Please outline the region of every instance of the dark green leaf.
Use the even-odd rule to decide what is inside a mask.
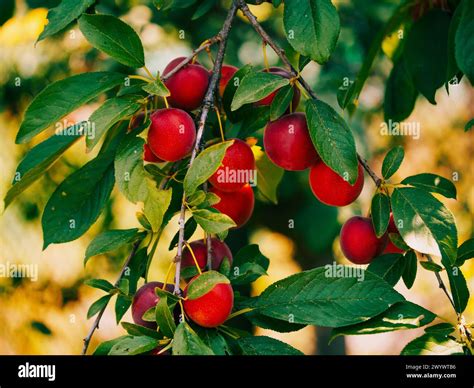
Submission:
[[[165,337],[172,338],[176,329],[176,325],[173,313],[172,311],[176,305],[176,300],[168,299],[167,294],[161,294],[155,310],[155,319],[158,325],[159,330]]]
[[[132,303],[132,302],[131,298],[123,295],[117,295],[116,304],[115,304],[116,324],[120,323],[121,320],[130,307]]]
[[[42,322],[34,320],[31,323],[31,327],[42,334],[49,336],[52,335],[52,331],[47,325]]]
[[[358,277],[331,277],[331,269],[321,267],[290,276],[271,285],[256,299],[254,307],[258,313],[278,319],[290,321],[297,323],[333,327],[340,327],[365,321],[385,311],[393,304],[404,300],[403,296],[398,293],[384,280],[368,271],[363,272],[365,280],[360,282]]]
[[[197,226],[197,224],[194,218],[190,218],[186,221],[184,229],[184,240],[186,241],[190,239],[196,230]],[[175,235],[171,241],[168,249],[170,250],[174,249],[177,244],[178,244],[179,238],[179,230]]]
[[[429,271],[435,272],[439,272],[443,270],[443,268],[439,265],[433,262],[425,261],[420,261],[420,265],[425,269]]]
[[[456,267],[450,267],[446,269],[448,277],[455,308],[458,313],[462,314],[466,308],[470,295],[469,290],[467,286],[466,280],[460,268]]]
[[[50,198],[45,207],[42,219],[42,223],[44,238],[44,248],[53,243],[62,243],[74,240],[83,235],[97,219],[110,196],[114,183],[113,154],[101,154],[65,179],[57,188]]]
[[[445,178],[435,174],[427,173],[424,173],[412,176],[411,176],[404,179],[401,183],[404,184],[413,186],[433,193],[437,193],[442,195],[446,197],[455,199],[457,195],[456,187],[454,186],[453,182]]]
[[[127,66],[138,68],[143,67],[145,64],[143,47],[139,37],[133,29],[129,25],[117,18],[111,15],[104,15],[94,14],[96,15],[83,14],[79,21],[79,28],[89,42],[96,48],[111,56],[119,62]]]
[[[110,282],[104,279],[89,279],[84,282],[84,284],[94,288],[97,288],[102,290],[108,292],[115,288]]]
[[[304,354],[296,349],[285,343],[270,337],[262,336],[250,336],[246,337],[238,338],[237,342],[240,347],[242,351],[242,355],[253,356],[264,356],[262,355],[271,356],[280,355],[295,356],[299,356]]]
[[[129,335],[134,336],[146,336],[157,339],[161,339],[163,336],[159,333],[156,331],[143,326],[130,323],[126,322],[122,322],[121,324],[124,329],[126,330]]]
[[[403,239],[399,233],[389,233],[389,238],[392,243],[398,248],[404,251],[406,251],[410,249],[410,247],[405,243]]]
[[[15,7],[16,1],[14,0],[4,0],[0,5],[0,26],[1,26],[13,16],[15,11]]]
[[[112,296],[113,295],[105,295],[93,303],[88,310],[87,315],[87,319],[89,319],[95,315],[100,311],[107,306],[108,303]]]
[[[284,174],[284,170],[272,163],[260,146],[253,146],[252,149],[256,162],[257,176],[257,180],[258,184],[256,186],[259,193],[266,199],[272,203],[277,204],[278,201],[277,196],[277,192],[278,186],[282,179]]]
[[[210,291],[218,284],[230,284],[229,279],[220,273],[216,271],[211,270],[203,273],[191,283],[188,285],[186,297],[190,300],[194,300],[199,298],[206,294]]]
[[[372,318],[368,321],[353,325],[333,329],[331,339],[341,335],[354,335],[373,334],[393,331],[405,329],[412,329],[421,327],[430,323],[436,318],[436,315],[420,306],[407,301],[403,301],[391,306],[388,310],[377,316]]]
[[[445,336],[444,333],[426,333],[412,341],[402,350],[401,355],[409,355],[413,356],[424,355],[463,355],[463,349],[461,345],[454,340]]]
[[[172,350],[174,355],[214,355],[214,352],[201,340],[193,329],[185,322],[181,322],[176,329],[174,337]]]
[[[386,231],[389,224],[390,218],[390,198],[384,193],[380,192],[376,193],[372,199],[371,206],[371,215],[372,221],[374,228],[375,233],[379,238],[384,235]]]
[[[287,85],[278,90],[272,102],[270,112],[270,120],[274,121],[280,117],[286,112],[290,105],[292,101],[294,93],[294,89],[292,85]],[[296,106],[291,108],[296,109]]]
[[[459,7],[463,6],[462,13],[458,28],[455,37],[455,55],[457,63],[460,69],[468,78],[474,86],[474,44],[472,38],[474,31],[474,0],[463,0]]]
[[[28,107],[16,138],[16,143],[25,143],[43,131],[63,117],[102,93],[107,91],[125,81],[125,76],[119,73],[103,72],[89,72],[70,77],[53,83],[49,85],[36,96]]]
[[[218,212],[207,209],[200,209],[192,211],[193,217],[200,226],[208,233],[220,233],[225,231],[231,228],[236,226],[235,222],[228,216]]]
[[[379,276],[392,286],[394,286],[397,284],[403,273],[405,268],[405,258],[400,254],[385,254],[374,259],[368,267],[367,270]]]
[[[227,355],[231,354],[231,350],[226,340],[217,330],[213,329],[207,329],[200,327],[196,328],[197,333],[204,343],[217,355]]]
[[[208,13],[212,8],[216,4],[217,0],[203,0],[205,1],[200,1],[200,3],[198,7],[194,13],[191,19],[191,20],[195,20],[198,19]]]
[[[243,247],[240,249],[234,258],[232,267],[230,272],[232,277],[230,277],[232,284],[239,284],[239,285],[251,283],[263,275],[265,275],[269,265],[269,259],[260,252],[258,245],[254,244]]]
[[[456,34],[461,18],[463,11],[463,7],[461,2],[461,5],[456,7],[456,8],[451,19],[448,35],[448,55],[447,72],[447,76],[446,89],[449,95],[449,81],[453,79],[460,72],[455,55],[455,40]]]
[[[93,354],[94,355],[103,356],[108,355],[113,346],[126,338],[132,338],[132,336],[125,335],[108,341],[102,342],[95,350]]]
[[[464,241],[458,248],[456,264],[457,268],[463,265],[465,261],[474,257],[474,238],[471,238],[471,239]]]
[[[318,153],[324,163],[339,175],[345,179],[352,185],[356,182],[358,175],[358,163],[354,138],[348,126],[341,116],[331,107],[325,103],[319,100],[310,100],[306,106],[306,111],[309,133]]]
[[[386,155],[383,162],[382,169],[382,175],[386,180],[393,176],[398,169],[399,169],[402,162],[404,158],[404,150],[402,146],[398,146],[391,149]]]
[[[282,333],[286,333],[291,332],[298,331],[307,326],[304,324],[297,324],[273,318],[253,312],[249,312],[244,316],[254,325],[266,329]]]
[[[425,333],[431,333],[444,334],[446,337],[450,334],[455,331],[455,327],[452,324],[448,323],[441,323],[428,327],[425,328]]]
[[[472,119],[466,123],[465,128],[464,127],[465,132],[469,131],[473,126],[474,128],[474,118]]]
[[[246,117],[253,109],[253,107],[248,105],[241,108],[236,111],[231,111],[231,105],[236,91],[240,84],[242,80],[248,73],[252,71],[252,65],[246,65],[238,70],[234,75],[232,79],[228,82],[223,95],[223,107],[226,114],[228,118],[231,122],[236,123],[240,121]]]
[[[111,355],[134,355],[146,353],[155,349],[158,345],[158,341],[157,339],[145,336],[126,336],[119,341],[113,345],[108,354]]]
[[[131,229],[117,230],[112,230],[106,231],[96,236],[87,247],[85,255],[85,264],[90,257],[108,252],[119,248],[127,244],[131,243],[135,241],[142,236],[136,228]]]
[[[298,52],[309,57],[313,60],[321,64],[327,62],[336,45],[340,29],[340,22],[338,13],[335,7],[330,0],[286,0],[284,10],[284,26],[287,39],[291,46]]]
[[[416,278],[418,260],[416,255],[413,250],[409,250],[404,254],[405,262],[405,267],[404,271],[402,275],[403,280],[407,288],[410,289],[413,285]]]
[[[431,254],[439,256],[451,263],[456,262],[457,244],[457,232],[454,218],[450,211],[439,201],[426,191],[416,188],[396,188],[393,192],[391,199],[393,216],[399,231],[405,243],[413,249],[422,253]]]

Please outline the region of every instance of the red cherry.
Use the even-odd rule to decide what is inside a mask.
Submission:
[[[233,139],[234,143],[227,149],[221,165],[218,169],[209,179],[210,183],[219,190],[228,192],[240,190],[245,184],[249,183],[250,180],[254,181],[255,168],[256,168],[254,155],[249,145],[240,139]]]
[[[233,258],[232,253],[226,243],[216,238],[212,238],[211,241],[212,263],[212,269],[217,271],[220,267],[224,258],[227,257],[232,265]],[[202,240],[197,240],[189,244],[193,251],[199,266],[202,271],[207,266],[207,244]],[[191,267],[195,267],[195,263],[190,251],[187,247],[185,247],[182,254],[181,265],[182,268]]]
[[[286,170],[295,171],[304,170],[317,162],[319,157],[314,147],[310,137],[306,121],[306,116],[302,113],[295,113],[286,115],[275,121],[269,123],[265,129],[264,134],[264,146],[267,154],[274,164]]]
[[[268,70],[264,69],[263,71],[278,75],[285,78],[290,79],[292,75],[284,69],[277,67],[270,67]],[[256,101],[256,105],[261,106],[266,106],[271,105],[277,93],[281,89],[277,89],[261,100],[257,102]],[[301,93],[297,86],[293,87],[294,93],[291,106],[293,111],[298,107],[300,101]]]
[[[231,284],[219,283],[203,296],[193,300],[188,299],[184,300],[183,304],[186,315],[193,321],[202,327],[213,328],[223,324],[227,319],[232,311],[234,295]],[[190,285],[199,278],[199,274],[191,280],[184,291],[185,296]]]
[[[184,111],[179,109],[171,108],[158,110],[151,115],[151,125],[148,134],[148,145],[155,156],[165,161],[171,162],[180,160],[190,153],[194,145],[196,138],[196,130],[194,122],[190,115]]]
[[[238,70],[238,68],[234,66],[228,65],[223,65],[222,68],[221,72],[221,76],[219,84],[219,92],[221,97],[223,97],[225,89],[228,83],[232,78],[234,75]]]
[[[209,84],[209,73],[202,65],[195,63],[193,64],[188,64],[175,73],[164,82],[170,92],[168,100],[171,106],[190,111],[197,109],[202,103]],[[182,57],[179,57],[170,62],[163,71],[163,76],[165,76],[181,63],[186,58]]]
[[[364,176],[362,166],[358,164],[358,176],[354,186],[345,180],[320,160],[311,168],[309,176],[309,182],[313,193],[321,202],[331,206],[345,206],[355,201],[362,191],[364,184]]]
[[[155,290],[157,288],[163,289],[163,283],[159,282],[150,282],[143,285],[136,293],[133,299],[132,304],[132,317],[135,324],[150,328],[151,329],[156,329],[157,327],[156,322],[149,322],[142,319],[144,313],[157,304],[160,298],[156,295]],[[166,291],[173,292],[173,286],[169,284],[165,288]]]
[[[346,221],[341,230],[340,235],[340,244],[342,251],[348,260],[355,264],[368,264],[384,250],[387,242],[387,233],[380,238],[377,238],[370,218],[355,216]]]
[[[165,162],[159,158],[155,155],[153,153],[148,145],[149,144],[144,144],[144,158],[143,156],[144,161],[152,163],[160,163]]]
[[[388,238],[388,242],[386,247],[383,252],[383,254],[394,253],[404,253],[405,251],[399,248]],[[394,220],[392,212],[390,215],[390,219],[389,224],[387,230],[388,234],[393,233],[399,234],[399,232],[396,226]]]
[[[236,228],[242,227],[250,218],[253,212],[254,206],[254,194],[250,185],[245,185],[240,190],[233,192],[224,192],[212,187],[209,191],[220,197],[220,202],[212,206],[222,213],[228,215],[236,224]]]

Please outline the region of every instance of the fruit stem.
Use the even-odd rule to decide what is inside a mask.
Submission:
[[[263,58],[265,67],[268,72],[269,70],[269,64],[268,59],[267,52],[266,48],[267,44],[264,40],[262,43]]]
[[[138,75],[129,75],[128,78],[133,79],[143,80],[144,81],[148,83],[152,83],[154,81],[146,77]]]
[[[143,68],[150,78],[154,80],[156,79],[151,72],[147,67],[148,66],[144,65]]]
[[[193,250],[189,243],[186,241],[184,241],[185,246],[187,247],[190,252],[193,259],[195,265],[197,269],[199,274],[200,274],[201,276],[202,272],[200,268],[200,267]]]
[[[168,102],[167,97],[163,96],[163,98],[165,105],[166,109],[170,108],[169,107],[169,106]]]
[[[227,319],[227,321],[232,319],[243,314],[253,311],[253,309],[251,308],[245,308],[231,314]]]
[[[162,287],[162,290],[166,290],[165,289],[168,284],[168,282],[171,271],[172,268],[175,263],[173,262],[171,262],[168,268],[165,279],[164,283]]]

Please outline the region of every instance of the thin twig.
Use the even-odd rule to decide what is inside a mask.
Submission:
[[[237,0],[239,7],[250,23],[256,31],[261,37],[264,43],[268,44],[274,51],[289,70],[292,77],[296,78],[299,83],[314,100],[318,99],[316,94],[307,82],[303,79],[299,73],[293,66],[286,55],[284,50],[275,42],[263,28],[244,0]],[[365,169],[378,188],[381,185],[382,181],[363,158],[358,154],[358,158],[364,169]]]
[[[95,331],[95,330],[99,328],[99,324],[104,313],[107,308],[108,302],[99,312],[92,326],[89,331],[88,335],[83,339],[84,343],[82,351],[82,356],[86,354],[89,344]],[[139,240],[134,243],[131,251],[121,270],[120,274],[113,286],[118,287],[121,280],[124,274],[127,269],[130,262],[134,257],[136,253],[141,242],[141,240]]]
[[[443,290],[450,302],[452,306],[455,310],[456,312],[456,308],[453,300],[447,289],[447,288],[438,272],[434,272],[438,282],[439,288]],[[434,262],[430,255],[424,254],[428,261],[432,263]]]
[[[214,103],[215,93],[219,84],[220,76],[229,33],[238,8],[237,1],[235,1],[229,10],[222,28],[216,38],[219,42],[219,46],[207,91],[203,101],[203,105],[200,115],[195,145],[190,158],[189,166],[191,166],[199,151],[203,135],[204,129],[210,109]],[[181,259],[184,241],[185,211],[186,211],[185,200],[185,193],[183,197],[179,220],[179,235],[177,253],[175,260],[176,264],[175,281],[174,293],[179,295],[180,291],[179,287],[181,272]]]

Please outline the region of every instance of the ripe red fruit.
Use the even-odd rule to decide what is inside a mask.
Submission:
[[[275,121],[269,123],[265,129],[264,134],[264,146],[268,156],[274,164],[286,170],[295,171],[304,170],[317,162],[319,157],[314,147],[310,137],[306,121],[306,116],[302,113],[295,113],[286,115]]]
[[[277,67],[271,67],[267,70],[262,71],[278,75],[285,78],[290,79],[292,75],[284,69]],[[255,103],[260,106],[266,106],[271,105],[277,93],[281,89],[277,89],[261,100]],[[298,88],[295,85],[294,89],[293,87],[294,93],[292,101],[292,106],[293,112],[297,107],[299,105],[301,94]]]
[[[223,324],[227,319],[232,311],[234,295],[230,284],[219,283],[212,288],[208,293],[196,299],[192,300],[188,299],[183,302],[185,312],[190,319],[202,327],[213,328]],[[185,296],[190,285],[199,278],[200,274],[191,280],[184,291]]]
[[[383,254],[394,253],[404,253],[405,251],[399,248],[393,244],[389,237],[388,242],[385,249],[384,248]],[[392,212],[390,215],[390,219],[389,224],[387,230],[388,234],[393,233],[399,234],[399,232],[396,226],[394,220]]]
[[[173,162],[181,159],[191,152],[196,139],[196,130],[194,122],[190,115],[184,111],[179,109],[172,108],[168,109],[162,109],[158,110],[151,115],[151,125],[148,134],[148,138],[147,142],[151,150],[155,156],[165,161]]]
[[[168,99],[171,106],[191,111],[196,109],[201,105],[209,84],[209,73],[202,65],[195,63],[193,64],[188,64],[178,71],[165,81],[165,84],[171,93]],[[163,76],[165,76],[181,63],[186,58],[182,57],[179,57],[170,62],[163,71]]]
[[[234,66],[228,65],[223,65],[222,68],[221,72],[221,76],[219,84],[219,93],[222,98],[226,87],[228,83],[232,78],[234,74],[238,71],[238,68]]]
[[[355,216],[346,221],[341,230],[340,237],[340,244],[342,251],[348,260],[355,264],[368,264],[384,250],[387,242],[387,234],[384,234],[381,238],[377,238],[370,218]]]
[[[236,224],[236,228],[242,227],[250,218],[253,212],[254,206],[254,194],[250,185],[245,185],[240,190],[233,192],[224,192],[212,187],[209,191],[220,197],[220,202],[212,206],[222,213],[228,215]]]
[[[156,295],[155,290],[157,288],[163,288],[163,283],[159,282],[150,282],[143,285],[136,293],[133,299],[132,306],[132,317],[135,324],[143,326],[152,329],[158,328],[156,322],[149,322],[142,319],[144,313],[157,304],[160,298]],[[173,285],[166,285],[165,290],[171,292],[173,291]]]
[[[311,168],[309,176],[309,182],[313,193],[319,201],[331,206],[345,206],[355,201],[362,191],[364,184],[364,176],[362,166],[358,164],[358,177],[354,185],[345,180],[320,160]]]
[[[212,269],[217,271],[220,267],[224,258],[227,257],[232,265],[233,258],[232,253],[226,243],[216,238],[212,238],[211,241],[212,263]],[[193,251],[199,266],[202,271],[207,266],[207,244],[202,240],[197,240],[189,244]],[[187,247],[185,247],[182,254],[181,265],[182,268],[191,267],[195,267],[195,263],[190,251]]]
[[[148,144],[144,144],[144,155],[143,157],[144,161],[152,163],[160,163],[165,162],[159,158],[155,155],[153,153],[150,148]]]
[[[245,184],[254,179],[255,168],[256,168],[254,155],[249,145],[240,139],[233,139],[234,143],[227,149],[221,165],[218,169],[209,179],[209,181],[213,186],[222,191],[228,192],[240,190]]]

